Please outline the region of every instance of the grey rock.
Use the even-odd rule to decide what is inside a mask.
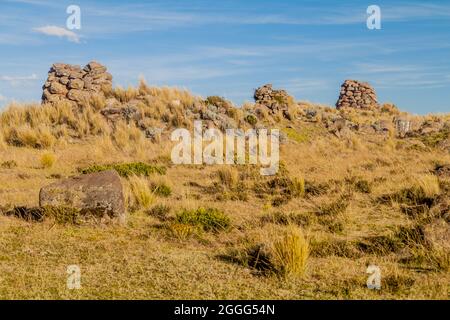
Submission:
[[[41,207],[46,206],[62,206],[71,207],[80,210],[80,214],[104,218],[112,218],[116,219],[120,222],[125,222],[126,213],[125,212],[125,204],[123,188],[120,178],[117,172],[111,170],[102,172],[78,176],[60,181],[42,188],[39,195],[39,204]]]

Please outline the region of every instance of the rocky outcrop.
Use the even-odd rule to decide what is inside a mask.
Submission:
[[[290,119],[291,117],[289,113],[289,105],[293,103],[294,99],[284,90],[276,90],[272,88],[272,84],[267,84],[255,90],[254,97],[257,108],[261,106],[269,109],[269,114],[275,114],[281,111],[284,117]]]
[[[444,178],[450,178],[450,164],[443,164],[445,165],[440,165],[436,167],[435,172],[439,177]]]
[[[341,87],[340,96],[338,101],[336,105],[337,109],[345,108],[366,109],[370,109],[379,108],[376,94],[374,89],[367,83],[354,80],[346,80]]]
[[[90,216],[102,219],[107,218],[112,218],[116,219],[120,222],[125,222],[125,203],[122,183],[119,176],[116,171],[111,170],[97,173],[83,175],[63,180],[42,188],[39,195],[39,207],[70,207],[80,211],[80,215]]]
[[[77,104],[83,102],[92,95],[97,94],[102,94],[103,90],[109,90],[112,86],[112,75],[108,73],[106,67],[96,62],[92,61],[83,68],[79,66],[60,63],[53,64],[48,74],[48,78],[43,87],[42,103],[52,103],[62,101],[70,101]]]

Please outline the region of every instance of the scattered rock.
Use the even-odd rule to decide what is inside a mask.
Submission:
[[[450,164],[447,164],[443,165],[439,165],[435,170],[436,175],[438,175],[440,177],[450,178]]]
[[[128,123],[131,121],[138,121],[142,119],[142,115],[137,108],[131,105],[125,105],[127,106],[119,107],[107,107],[101,111],[101,113],[106,119],[114,124],[115,123],[120,120],[124,120]]]
[[[125,222],[125,211],[123,187],[119,176],[116,171],[111,170],[107,171],[89,174],[63,180],[42,188],[39,195],[39,203],[40,207],[50,206],[51,207],[70,207],[79,210],[81,215],[90,215],[102,218],[117,218],[119,222]]]
[[[148,127],[150,128],[146,128],[145,133],[146,137],[150,139],[155,143],[160,141],[162,136],[163,130],[162,128],[152,127]]]
[[[379,120],[372,124],[372,128],[374,129],[376,133],[381,134],[386,134],[390,132],[391,130],[391,128],[388,122],[384,120]]]

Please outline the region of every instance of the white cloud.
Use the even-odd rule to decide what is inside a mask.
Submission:
[[[3,102],[7,100],[7,98],[1,94],[0,95],[0,102]]]
[[[79,43],[80,41],[80,36],[75,33],[74,32],[61,27],[48,25],[49,26],[45,26],[37,28],[33,28],[33,31],[41,33],[50,36],[64,37],[68,39],[68,40],[72,42]]]
[[[1,75],[0,80],[12,82],[10,81],[20,81],[33,80],[37,80],[37,75],[35,74],[31,74],[33,75],[25,76],[2,76]]]
[[[30,74],[32,75],[24,76],[0,76],[0,81],[4,81],[8,82],[11,86],[15,87],[17,86],[26,85],[33,81],[38,80],[38,78],[36,74]]]

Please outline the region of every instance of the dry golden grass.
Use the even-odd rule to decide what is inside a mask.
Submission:
[[[281,235],[277,235],[275,239],[272,243],[272,248],[275,266],[283,276],[300,276],[305,273],[307,261],[309,256],[309,244],[302,231],[298,227],[292,226],[288,226]]]
[[[51,168],[54,164],[56,160],[54,154],[50,153],[44,153],[41,157],[40,161],[43,168]]]
[[[136,211],[147,209],[155,202],[155,198],[154,194],[150,188],[147,178],[135,176],[132,176],[128,179],[129,183],[130,194],[129,198],[129,207]]]

